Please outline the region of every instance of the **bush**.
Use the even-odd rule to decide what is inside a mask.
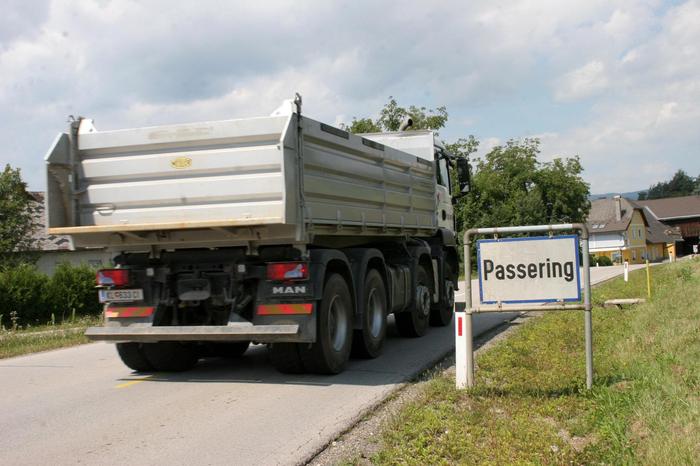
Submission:
[[[597,265],[598,258],[595,256],[591,254],[590,256],[589,254],[589,264],[592,268],[593,267]]]
[[[597,259],[597,264],[601,266],[611,266],[613,265],[612,261],[609,257],[605,256],[599,256]]]
[[[28,324],[45,323],[50,320],[51,311],[47,306],[47,298],[46,289],[48,281],[48,277],[29,264],[20,264],[16,266],[0,270],[0,312],[3,316],[2,325],[6,327],[23,326]]]
[[[36,269],[35,265],[21,264],[12,268],[7,267],[0,270],[0,324],[7,328],[16,326],[39,325],[46,324],[52,321],[52,313],[57,323],[69,319],[74,315],[98,315],[101,309],[95,288],[94,270],[87,265],[73,266],[67,263],[61,263],[57,268],[53,276],[49,277]]]
[[[56,269],[47,286],[47,294],[50,299],[50,307],[57,320],[66,320],[74,314],[78,316],[83,315],[98,315],[101,309],[95,288],[95,270],[87,265],[73,266],[68,263],[60,263]]]

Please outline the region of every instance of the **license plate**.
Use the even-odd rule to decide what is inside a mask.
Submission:
[[[108,302],[125,302],[138,301],[143,300],[143,289],[124,289],[122,290],[99,290],[99,300],[101,303]]]

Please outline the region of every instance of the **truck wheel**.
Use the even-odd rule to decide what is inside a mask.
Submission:
[[[427,333],[432,297],[428,275],[424,268],[420,266],[417,271],[417,283],[415,301],[414,305],[410,311],[403,312],[395,314],[395,319],[398,332],[401,336],[414,338],[423,336]]]
[[[189,370],[197,363],[198,357],[194,349],[189,345],[174,341],[168,341],[164,342],[143,344],[143,353],[156,371],[171,372],[179,372]]]
[[[372,269],[367,274],[364,285],[364,297],[365,311],[362,317],[362,328],[354,331],[354,335],[352,347],[352,352],[354,356],[366,358],[374,358],[380,355],[383,349],[386,335],[387,319],[387,300],[384,282],[380,274],[376,269]]]
[[[211,353],[215,356],[226,358],[237,358],[243,355],[247,350],[250,344],[250,341],[234,341],[236,342],[219,343],[219,342],[211,344]]]
[[[144,355],[142,349],[142,344],[133,342],[128,343],[117,343],[116,348],[120,358],[125,365],[131,369],[138,372],[150,372],[154,370],[154,368]]]
[[[438,307],[431,310],[430,317],[430,325],[440,327],[448,326],[451,322],[453,317],[454,301],[455,290],[454,285],[451,279],[452,275],[451,269],[449,265],[445,264],[445,278],[443,285],[444,298],[438,303]]]
[[[301,344],[295,343],[274,343],[269,346],[268,352],[271,364],[280,372],[288,374],[299,374],[304,373],[304,367],[299,353]]]
[[[343,371],[349,358],[352,342],[352,331],[353,305],[351,295],[345,279],[340,274],[332,274],[326,281],[324,288],[323,297],[317,309],[317,334],[316,341],[308,348],[301,348],[300,353],[303,364],[308,371],[323,374],[336,374]]]

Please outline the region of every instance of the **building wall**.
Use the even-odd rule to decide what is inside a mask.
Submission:
[[[624,238],[621,233],[593,233],[590,238],[589,249],[593,252],[599,249],[621,248],[625,246]]]
[[[642,247],[635,247],[627,249],[622,251],[622,260],[627,262],[631,264],[639,264],[644,263],[646,259],[647,250],[646,245]]]
[[[665,258],[669,258],[671,260],[675,260],[677,257],[677,249],[675,241],[674,243],[667,243],[664,248]]]
[[[653,243],[653,244],[647,244],[648,256],[649,261],[657,261],[662,260],[665,256],[665,243]]]
[[[633,213],[632,218],[626,232],[627,236],[628,244],[630,248],[646,248],[646,226],[642,214],[636,208]]]
[[[59,251],[48,251],[42,252],[36,264],[37,268],[42,272],[47,274],[52,275],[58,265],[63,262],[67,262],[73,265],[79,265],[84,264],[96,268],[102,265],[107,265],[111,264],[112,255],[101,249],[96,250]]]

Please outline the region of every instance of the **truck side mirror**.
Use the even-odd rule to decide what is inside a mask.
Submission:
[[[469,192],[470,188],[470,167],[468,159],[464,158],[459,158],[456,160],[457,164],[457,174],[459,185],[460,193],[465,193]]]

